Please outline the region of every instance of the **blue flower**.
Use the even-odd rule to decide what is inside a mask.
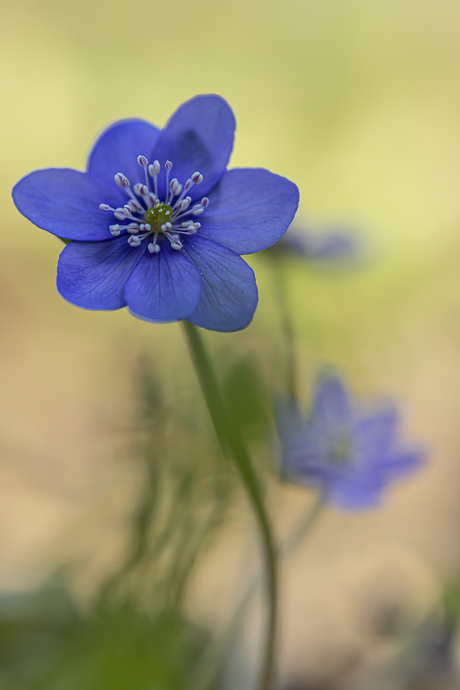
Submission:
[[[417,450],[400,450],[397,437],[398,415],[394,407],[359,408],[350,398],[342,382],[336,376],[328,375],[319,380],[316,390],[311,414],[306,416],[300,412],[295,401],[280,402],[275,409],[277,424],[283,452],[283,471],[287,478],[296,482],[319,488],[324,493],[324,500],[345,509],[358,509],[370,507],[379,503],[385,486],[390,482],[416,469],[422,462],[422,454]]]
[[[236,331],[248,325],[257,305],[257,288],[253,271],[240,256],[267,248],[280,239],[293,219],[298,205],[298,189],[291,181],[263,169],[225,169],[233,147],[235,120],[229,105],[220,96],[198,96],[180,106],[162,131],[144,120],[134,119],[117,122],[102,133],[90,153],[86,172],[69,169],[47,169],[33,172],[18,182],[12,192],[17,209],[37,226],[70,241],[60,255],[57,272],[57,289],[64,298],[80,307],[99,310],[114,310],[127,306],[134,315],[146,320],[166,322],[188,319],[197,326],[219,331]]]
[[[282,239],[268,251],[270,252],[299,257],[311,262],[333,265],[354,262],[359,258],[360,250],[356,235],[351,232],[339,227],[330,227],[321,232],[305,231],[294,223]]]

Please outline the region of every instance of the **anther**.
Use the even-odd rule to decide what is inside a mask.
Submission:
[[[165,166],[166,170],[170,171],[172,169],[173,165],[171,161],[167,160],[165,164]],[[155,162],[157,162],[156,160]]]
[[[148,160],[145,156],[141,155],[139,155],[137,159],[138,164],[143,167],[146,168],[147,168],[148,164]]]
[[[141,183],[136,183],[134,187],[134,193],[139,196],[142,196],[142,188],[145,186]]]
[[[191,177],[192,182],[195,184],[200,184],[203,180],[203,176],[202,174],[198,172],[194,172]]]
[[[139,205],[133,200],[129,200],[125,206],[129,206],[131,212],[137,212],[139,209]]]
[[[159,174],[161,168],[160,164],[158,160],[155,160],[149,167],[149,173],[152,177]]]
[[[117,236],[121,233],[119,224],[113,224],[115,225],[110,225],[109,228],[110,231],[113,236]]]
[[[130,186],[130,182],[126,176],[119,172],[114,177],[114,179],[117,185],[122,187],[127,188]]]
[[[179,192],[179,186],[180,186],[178,181],[177,178],[173,178],[170,183],[170,189],[173,196],[177,195]]]
[[[150,253],[157,253],[160,251],[160,247],[158,244],[154,243],[150,243],[148,246],[148,249]]]
[[[204,209],[205,208],[209,205],[209,198],[205,197],[201,200],[201,205]]]
[[[134,235],[131,235],[128,240],[128,243],[133,247],[139,246],[141,243],[141,242],[140,238]]]
[[[183,227],[185,228],[190,226],[194,224],[192,220],[188,220],[181,223],[181,227]]]
[[[110,206],[108,204],[102,203],[99,205],[99,209],[105,211],[112,210]]]
[[[183,246],[180,240],[179,239],[177,240],[173,240],[175,241],[171,242],[171,247],[176,250],[178,250],[182,249]]]
[[[180,211],[185,211],[188,207],[190,204],[192,200],[191,197],[187,196],[186,198],[182,200],[180,207]]]
[[[204,212],[204,208],[199,207],[192,211],[192,214],[195,216],[199,215]]]

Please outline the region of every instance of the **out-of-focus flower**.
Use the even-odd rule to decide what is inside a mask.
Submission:
[[[355,262],[360,259],[360,248],[357,236],[350,231],[342,228],[332,227],[320,232],[315,232],[302,229],[297,225],[292,225],[280,241],[270,249],[268,253],[290,256],[295,256],[308,261],[329,266],[335,266]]]
[[[328,375],[320,379],[316,388],[312,411],[309,415],[304,415],[293,400],[279,402],[275,409],[278,431],[282,445],[282,466],[285,477],[290,480],[316,487],[324,493],[324,500],[345,509],[360,509],[370,507],[379,503],[386,485],[419,467],[422,461],[422,453],[418,450],[401,450],[398,444],[398,414],[393,406],[367,408],[355,405],[338,376]]]
[[[127,306],[134,315],[147,320],[165,322],[187,319],[199,326],[220,331],[234,331],[245,327],[251,320],[257,304],[257,288],[253,271],[240,256],[265,249],[280,239],[293,219],[298,205],[298,189],[291,181],[263,169],[226,169],[233,145],[235,120],[229,105],[219,96],[197,96],[181,106],[162,130],[143,120],[133,119],[115,123],[100,135],[90,154],[86,172],[69,169],[47,169],[33,172],[18,182],[13,191],[15,205],[33,224],[70,241],[60,255],[57,273],[57,289],[63,297],[78,306],[89,309],[112,310]]]

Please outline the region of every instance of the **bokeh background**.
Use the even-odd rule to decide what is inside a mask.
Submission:
[[[282,666],[286,678],[324,678],[355,658],[372,660],[387,648],[375,638],[375,619],[381,608],[401,607],[416,621],[434,604],[442,583],[456,576],[460,565],[460,219],[460,5],[453,0],[234,0],[230,3],[207,0],[140,0],[131,5],[121,0],[2,0],[0,31],[2,105],[0,111],[0,188],[2,215],[0,263],[0,452],[0,589],[7,591],[37,587],[62,561],[75,564],[74,587],[82,602],[99,576],[112,563],[126,511],[125,498],[130,482],[129,462],[119,460],[133,411],[133,378],[138,362],[145,357],[160,369],[164,395],[193,401],[194,381],[178,325],[146,325],[123,312],[89,313],[63,302],[54,288],[55,267],[61,244],[17,214],[9,193],[15,181],[34,168],[84,167],[88,150],[100,130],[115,120],[136,115],[162,126],[178,105],[198,93],[218,93],[229,101],[239,122],[231,166],[265,167],[297,182],[301,193],[299,223],[319,231],[331,223],[353,228],[360,239],[361,260],[351,269],[327,270],[297,261],[288,274],[304,399],[316,370],[326,362],[343,371],[361,395],[395,397],[404,411],[405,438],[422,442],[429,452],[425,470],[390,492],[383,508],[360,516],[326,512],[310,540],[286,566],[283,585]],[[276,294],[269,263],[261,255],[249,258],[259,280],[260,304],[253,323],[245,333],[206,335],[212,351],[223,359],[253,351],[274,388],[283,384],[278,363],[282,345],[276,320]],[[232,579],[240,577],[251,542],[251,523],[243,508],[233,513],[231,526],[196,582],[197,615],[211,621],[231,610]],[[305,490],[287,487],[272,498],[281,530],[312,498]]]

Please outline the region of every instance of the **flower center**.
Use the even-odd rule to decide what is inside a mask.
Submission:
[[[144,214],[144,221],[149,224],[154,231],[159,232],[161,231],[161,227],[167,222],[171,222],[173,215],[173,210],[171,206],[159,201],[154,206],[150,206],[148,210]]]
[[[330,453],[330,457],[333,464],[336,465],[346,466],[350,463],[353,447],[351,435],[348,429],[340,430],[332,441]]]
[[[145,183],[135,183],[133,190],[127,177],[121,171],[114,176],[115,183],[125,190],[128,198],[126,205],[115,209],[104,203],[99,205],[100,210],[112,211],[117,221],[130,221],[125,225],[117,223],[108,226],[112,236],[118,236],[123,233],[128,236],[127,242],[133,247],[139,246],[146,237],[151,238],[147,249],[152,253],[157,253],[161,250],[157,238],[167,238],[172,248],[180,251],[183,247],[181,236],[189,236],[195,234],[202,225],[189,217],[201,215],[209,203],[209,198],[203,197],[200,203],[191,206],[192,198],[186,194],[193,186],[202,182],[204,176],[195,171],[183,186],[177,178],[169,179],[173,164],[169,161],[165,162],[166,194],[164,201],[159,199],[158,184],[161,168],[158,159],[150,164],[145,156],[140,155],[137,159],[138,164],[144,169]]]

